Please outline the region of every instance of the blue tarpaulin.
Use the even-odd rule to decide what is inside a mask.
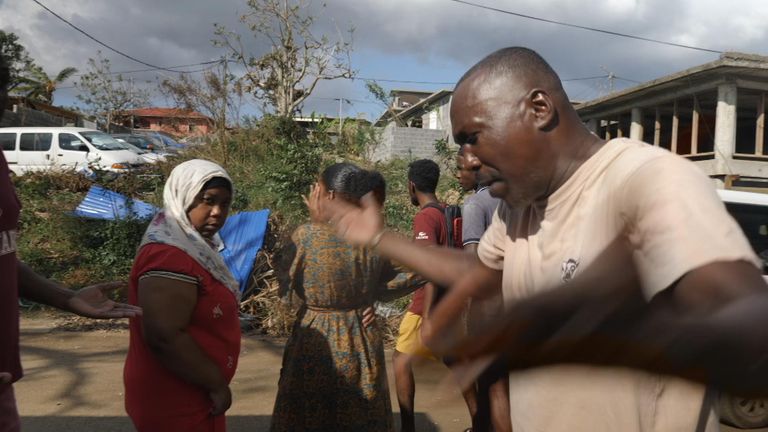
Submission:
[[[74,214],[78,216],[98,219],[111,220],[131,218],[148,219],[152,217],[159,209],[149,204],[139,200],[130,200],[125,196],[116,192],[94,185],[91,188],[85,198],[75,209]]]
[[[228,217],[226,223],[219,232],[226,247],[221,253],[222,257],[235,278],[239,282],[241,293],[247,288],[248,280],[253,267],[256,255],[262,246],[264,241],[270,211],[266,209],[261,211],[244,212]],[[126,196],[104,188],[94,185],[83,200],[74,211],[75,216],[106,220],[116,220],[129,218],[150,219],[160,209],[140,200],[129,200]]]
[[[219,233],[223,240],[226,247],[221,253],[222,257],[235,278],[240,284],[240,291],[244,292],[247,287],[249,278],[253,267],[256,255],[262,246],[265,238],[270,210],[265,209],[253,212],[244,212],[228,217],[225,224]]]

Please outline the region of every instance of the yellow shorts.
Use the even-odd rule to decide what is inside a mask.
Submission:
[[[419,315],[406,311],[401,322],[395,349],[400,353],[414,355],[428,359],[436,360],[436,358],[432,353],[422,342],[420,332],[422,320],[423,318]]]

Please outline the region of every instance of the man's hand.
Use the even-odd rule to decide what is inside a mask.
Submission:
[[[109,282],[90,286],[77,291],[75,295],[70,298],[68,302],[68,310],[74,313],[85,317],[103,319],[128,318],[141,315],[142,311],[140,307],[113,301],[106,295],[113,290],[125,287],[125,282]]]
[[[322,214],[320,206],[320,190],[319,185],[316,183],[310,186],[310,190],[308,195],[302,195],[302,198],[309,211],[310,220],[313,222],[320,223],[327,222],[322,219]]]
[[[364,328],[367,328],[375,322],[376,314],[375,315],[375,310],[374,308],[369,306],[370,307],[365,308],[362,314],[362,324]]]
[[[225,385],[210,392],[209,396],[213,404],[211,410],[211,415],[216,416],[224,414],[228,410],[231,405],[232,399],[231,391],[227,385]]]
[[[328,202],[325,207],[331,223],[336,227],[338,235],[351,244],[363,246],[369,245],[376,235],[380,233],[384,225],[384,220],[381,209],[372,192],[369,192],[361,198],[360,207],[354,205],[338,199]]]

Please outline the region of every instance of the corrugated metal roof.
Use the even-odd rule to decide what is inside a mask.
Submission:
[[[113,220],[133,218],[142,219],[150,219],[159,209],[152,205],[139,200],[132,200],[123,195],[113,191],[94,185],[83,200],[77,207],[73,213],[78,216],[106,220]]]

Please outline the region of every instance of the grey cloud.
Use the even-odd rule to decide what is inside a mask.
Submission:
[[[310,10],[317,13],[317,32],[331,35],[355,26],[353,62],[362,76],[393,77],[392,63],[420,63],[420,70],[436,72],[397,78],[427,81],[454,79],[483,56],[501,47],[520,44],[535,49],[551,62],[563,79],[603,75],[603,67],[620,77],[644,81],[715,59],[717,55],[622,38],[528,20],[463,5],[447,0],[327,0],[325,9],[318,0],[311,4]],[[768,3],[763,0],[732,0],[726,3],[715,0],[592,0],[570,1],[507,0],[503,1],[473,0],[480,3],[528,14],[652,38],[722,50],[735,50],[763,53],[768,45]],[[129,2],[89,0],[41,0],[46,4],[102,40],[149,63],[161,65],[186,64],[218,58],[222,50],[211,45],[214,21],[225,25],[246,34],[237,17],[247,9],[243,0],[197,0],[173,1],[133,0]],[[0,0],[0,27],[17,32],[37,60],[52,71],[72,64],[83,69],[86,58],[94,56],[98,46],[45,12],[32,2]],[[339,81],[318,86],[317,98],[307,102],[305,109],[322,109],[334,114],[333,104],[318,98],[343,96],[365,99],[367,94],[360,82]],[[607,83],[602,80],[566,82],[566,88],[572,96],[594,97]],[[141,69],[140,65],[102,50],[113,62],[115,70]],[[245,37],[249,49],[259,52],[265,49],[265,42]],[[370,59],[386,58],[390,67],[374,66]],[[154,80],[155,74],[136,75],[137,80]],[[617,80],[615,86],[627,86],[631,83]],[[370,104],[361,111],[376,108]]]

